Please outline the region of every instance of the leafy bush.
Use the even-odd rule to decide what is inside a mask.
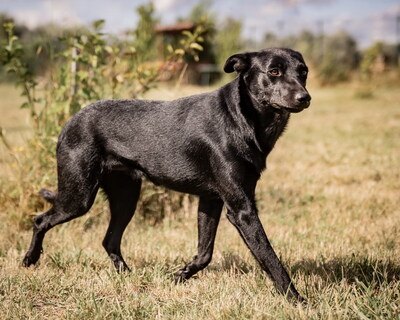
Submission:
[[[356,70],[359,60],[359,54],[357,50],[357,43],[352,37],[344,32],[341,32],[329,37],[325,40],[323,57],[322,62],[319,68],[319,76],[322,83],[332,83],[344,81],[349,79],[352,72]]]

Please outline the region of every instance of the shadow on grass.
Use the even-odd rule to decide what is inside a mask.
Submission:
[[[291,270],[293,274],[301,274],[307,276],[312,275],[316,275],[320,277],[325,281],[330,282],[339,282],[344,279],[349,283],[361,282],[367,285],[371,283],[386,284],[393,281],[400,281],[400,265],[396,264],[392,261],[388,260],[381,260],[371,257],[353,254],[349,256],[340,257],[328,260],[321,259],[313,260],[309,259],[300,261],[292,266]]]
[[[385,260],[363,255],[354,255],[338,257],[333,259],[326,260],[322,258],[318,259],[305,259],[300,261],[289,267],[292,275],[309,276],[319,276],[325,283],[338,283],[344,280],[349,284],[358,283],[362,283],[369,287],[372,283],[375,288],[384,287],[393,282],[400,281],[400,264],[389,259]],[[210,265],[207,269],[221,272],[228,271],[237,274],[246,274],[254,272],[267,276],[255,262],[243,259],[235,253],[228,252],[224,254],[221,260]]]
[[[310,276],[314,275],[319,276],[322,280],[332,283],[338,283],[345,279],[349,283],[356,283],[361,282],[367,285],[373,283],[380,285],[385,285],[394,281],[400,281],[400,265],[390,260],[380,260],[372,257],[352,254],[354,255],[345,256],[327,260],[322,258],[318,259],[304,259],[289,267],[292,275]],[[239,255],[231,252],[224,252],[221,259],[212,262],[206,270],[223,272],[228,271],[237,274],[246,274],[254,272],[264,274],[257,263],[243,258]]]
[[[218,261],[214,261],[209,265],[207,269],[209,270],[224,271],[228,271],[239,274],[246,274],[255,271],[258,266],[254,263],[248,261],[244,259],[239,255],[232,252],[226,252],[222,253],[222,258]]]
[[[331,283],[338,283],[344,280],[349,284],[356,283],[363,283],[367,286],[373,283],[375,287],[382,287],[392,282],[400,281],[400,265],[390,260],[381,260],[373,257],[353,254],[353,255],[339,257],[327,260],[322,257],[317,259],[305,259],[298,262],[287,267],[293,275],[308,277],[313,276],[319,276],[324,282]],[[242,274],[257,273],[263,277],[267,277],[256,262],[251,259],[245,259],[238,254],[231,252],[223,252],[221,258],[217,259],[215,258],[206,269],[211,272],[229,272],[233,274]],[[152,273],[157,268],[161,273],[168,272],[174,273],[188,262],[179,258],[171,260],[169,259],[160,262],[159,257],[155,256],[151,259],[140,259],[134,263],[135,268],[143,268]]]

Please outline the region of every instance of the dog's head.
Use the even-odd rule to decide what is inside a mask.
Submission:
[[[249,93],[252,98],[257,101],[260,106],[271,107],[278,110],[285,110],[289,112],[299,112],[308,107],[310,104],[311,97],[305,87],[308,73],[308,69],[301,54],[294,50],[283,48],[273,48],[256,52],[252,52],[236,54],[230,57],[226,62],[223,70],[228,73],[235,71],[242,77]]]

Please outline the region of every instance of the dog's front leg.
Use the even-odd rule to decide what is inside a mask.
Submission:
[[[215,237],[222,209],[223,203],[221,199],[211,199],[200,197],[199,201],[198,216],[198,253],[193,260],[186,265],[176,273],[175,282],[183,282],[188,279],[199,271],[205,268],[210,262],[212,258]]]
[[[235,201],[231,205],[227,204],[228,210],[227,216],[229,220],[238,230],[241,236],[252,253],[263,269],[270,277],[278,291],[286,296],[290,299],[294,299],[303,303],[304,299],[299,294],[292,283],[288,274],[273,249],[269,241],[259,218],[254,200],[245,199],[239,202]]]

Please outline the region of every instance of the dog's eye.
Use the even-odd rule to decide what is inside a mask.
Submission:
[[[305,76],[304,77],[308,75],[308,71],[306,70],[304,70],[300,72],[301,76]]]
[[[280,74],[280,70],[278,69],[273,69],[269,71],[269,75],[270,74],[274,76],[279,76]]]

